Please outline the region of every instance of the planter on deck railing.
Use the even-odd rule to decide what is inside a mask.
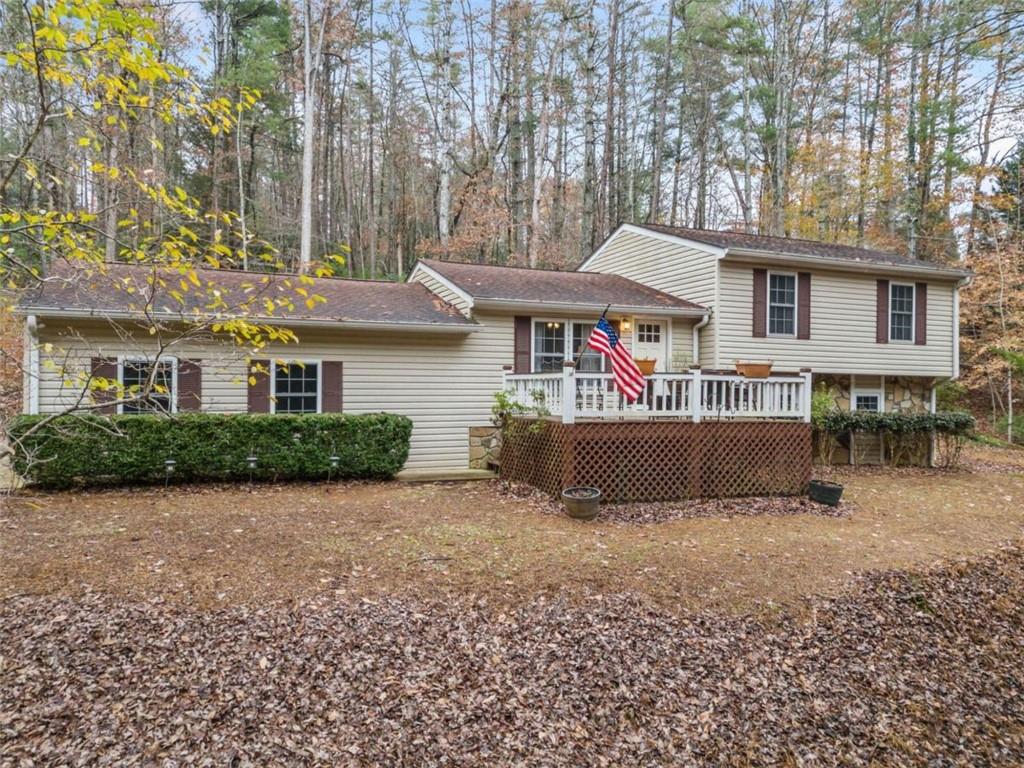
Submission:
[[[737,360],[735,366],[736,372],[741,375],[747,378],[768,378],[772,373],[773,361],[763,362],[741,361]]]
[[[653,375],[655,373],[656,359],[638,359],[634,358],[634,361],[643,375],[648,377]]]

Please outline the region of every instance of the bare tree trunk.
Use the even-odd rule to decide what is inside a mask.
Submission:
[[[654,116],[655,120],[652,144],[652,170],[650,203],[647,220],[651,222],[658,222],[662,219],[660,215],[661,199],[662,148],[665,138],[665,128],[668,96],[671,80],[671,67],[673,56],[673,31],[675,0],[668,0],[668,22],[664,60],[657,96]]]
[[[318,34],[315,43],[313,39],[312,0],[305,0],[303,18],[304,85],[303,104],[303,136],[301,202],[300,254],[299,271],[304,273],[309,270],[312,259],[312,226],[313,184],[315,129],[315,92],[320,64],[328,10],[324,9]]]
[[[375,99],[374,82],[375,78],[374,59],[375,44],[374,37],[374,0],[370,0],[369,7],[369,42],[368,105],[368,134],[367,153],[368,175],[368,212],[369,262],[370,278],[375,280],[377,269],[377,233],[375,195],[375,161],[374,132],[376,121],[375,114]]]
[[[615,173],[615,124],[616,112],[615,97],[617,85],[617,52],[619,13],[619,0],[610,0],[608,37],[606,105],[603,156],[597,219],[601,232],[593,238],[595,242],[611,229],[615,215],[614,206],[618,191],[617,181]]]
[[[584,98],[584,165],[581,222],[581,250],[583,256],[588,256],[594,249],[596,242],[595,234],[597,213],[596,208],[597,175],[596,168],[596,49],[597,45],[596,21],[594,17],[594,1],[589,2],[586,26],[586,46],[584,64],[585,93]]]

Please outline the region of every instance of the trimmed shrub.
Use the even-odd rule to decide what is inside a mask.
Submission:
[[[975,419],[971,414],[960,411],[911,413],[900,412],[850,411],[833,410],[824,416],[821,423],[821,430],[838,440],[844,435],[857,432],[877,432],[882,434],[891,465],[920,465],[927,461],[932,434],[936,437],[936,460],[939,465],[949,467],[957,465],[965,441],[975,428]]]
[[[893,434],[927,433],[931,432],[964,435],[968,435],[975,427],[974,417],[969,413],[954,411],[933,413],[925,412],[919,413],[834,410],[826,414],[822,420],[822,426],[829,432],[835,435],[851,431],[862,431],[885,432]]]
[[[186,482],[260,479],[269,480],[388,478],[398,472],[407,460],[412,423],[407,417],[385,413],[362,415],[310,415],[216,414],[194,413],[174,416],[128,415],[113,416],[73,415],[58,417],[33,434],[25,435],[46,416],[18,416],[6,428],[17,448],[13,468],[22,476],[46,488],[60,489],[78,485],[151,483],[165,480],[167,458],[176,461],[171,479]],[[257,456],[257,469],[250,471],[247,459],[251,455]],[[338,456],[338,468],[330,467],[330,456]]]

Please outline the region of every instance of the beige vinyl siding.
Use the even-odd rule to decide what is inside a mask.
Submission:
[[[612,236],[596,258],[587,265],[586,271],[616,274],[684,299],[712,308],[716,301],[716,272],[718,260],[714,254],[679,243],[668,241],[655,236],[625,231],[620,231]],[[700,341],[704,366],[711,365],[716,324],[714,317],[701,332]],[[686,343],[690,348],[690,360],[692,364],[692,344],[688,339]],[[673,339],[674,345],[680,341],[674,332]]]
[[[792,370],[810,366],[815,372],[949,377],[953,375],[954,282],[928,281],[927,344],[922,346],[906,343],[876,344],[876,277],[868,274],[818,270],[811,273],[811,338],[807,340],[777,337],[753,338],[752,330],[753,269],[758,265],[725,259],[720,264],[721,282],[718,316],[720,365],[730,368],[737,359],[773,361],[777,369]],[[906,282],[919,282],[921,278],[909,278]]]
[[[372,331],[331,332],[298,328],[299,344],[267,348],[258,357],[296,359],[329,359],[343,361],[343,406],[346,413],[391,412],[407,415],[415,422],[407,468],[465,468],[468,464],[468,427],[489,425],[493,395],[502,385],[502,366],[513,362],[513,323],[511,315],[477,315],[483,327],[475,333],[446,335],[414,332]],[[40,411],[54,412],[73,404],[82,384],[75,374],[87,374],[92,356],[140,355],[148,346],[147,340],[122,339],[100,324],[77,324],[73,333],[52,318],[41,332],[41,343],[53,343],[52,352],[42,352]],[[203,410],[243,413],[247,409],[247,374],[244,353],[232,351],[227,345],[183,346],[172,351],[177,357],[203,359]],[[63,378],[55,369],[66,366],[69,375]],[[71,379],[66,386],[61,378]]]
[[[669,372],[684,372],[693,364],[692,331],[694,321],[675,317],[672,321],[671,346],[671,355]]]
[[[462,296],[454,291],[439,280],[421,270],[415,273],[414,280],[422,284],[445,301],[457,308],[462,314],[469,316],[471,308]]]

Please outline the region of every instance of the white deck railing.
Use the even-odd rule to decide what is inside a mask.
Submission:
[[[684,418],[696,421],[704,419],[798,419],[810,422],[811,372],[773,375],[762,379],[747,378],[736,374],[707,373],[696,369],[683,373],[659,373],[648,377],[646,389],[635,402],[630,402],[616,389],[611,373],[577,373],[570,364],[559,373],[527,374],[505,374],[505,390],[522,406],[558,417],[565,423],[572,423],[578,418]],[[572,394],[567,399],[562,395],[567,392]]]

